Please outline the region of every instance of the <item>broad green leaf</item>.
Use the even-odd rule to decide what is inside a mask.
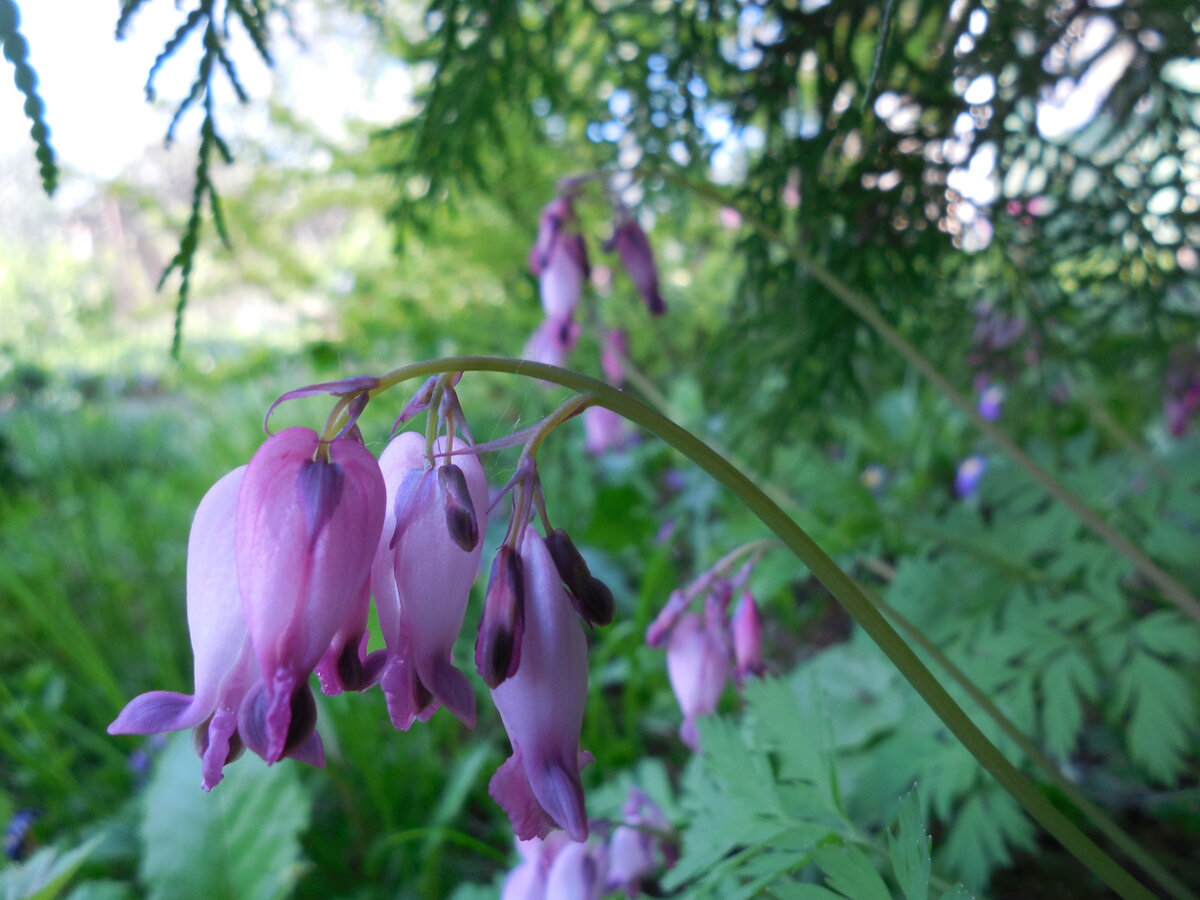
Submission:
[[[897,830],[888,834],[889,854],[895,876],[907,900],[927,900],[931,866],[930,856],[932,839],[926,832],[922,821],[920,799],[916,787],[899,801],[896,817]]]
[[[852,900],[893,900],[882,878],[867,855],[853,845],[819,847],[813,853],[814,859],[826,875],[829,885]]]
[[[268,900],[287,896],[301,871],[299,834],[308,826],[311,800],[300,781],[295,762],[289,760],[269,768],[251,753],[226,768],[224,780],[208,794],[200,788],[200,765],[188,734],[180,734],[169,740],[145,793],[145,812],[140,834],[145,848],[139,872],[152,900]]]

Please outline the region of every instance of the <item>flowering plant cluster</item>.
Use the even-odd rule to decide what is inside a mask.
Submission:
[[[525,346],[525,356],[532,360],[562,367],[578,344],[582,331],[577,312],[591,271],[587,248],[574,207],[577,194],[589,176],[564,179],[560,192],[542,211],[537,238],[529,254],[529,268],[538,281],[544,318]],[[617,203],[612,234],[602,245],[606,252],[615,252],[652,315],[661,317],[667,310],[660,291],[657,268],[649,240],[631,211]],[[588,451],[597,454],[624,446],[630,437],[621,417],[604,407],[592,406],[583,412]],[[601,349],[600,365],[606,379],[617,388],[623,384],[628,347],[624,330],[603,328],[598,336]]]
[[[696,726],[697,719],[714,713],[729,681],[741,687],[748,678],[760,676],[765,672],[762,655],[762,622],[757,603],[746,584],[755,565],[770,543],[756,542],[735,549],[686,586],[674,591],[645,634],[647,645],[666,649],[668,677],[684,718],[680,730],[681,741],[694,750],[699,750],[699,737]],[[703,612],[690,611],[690,607],[703,596]],[[728,612],[732,598],[740,591],[740,598],[732,614]],[[742,556],[748,556],[735,574],[728,573]]]
[[[500,900],[559,900],[565,898],[594,900],[618,891],[632,897],[641,895],[647,883],[659,870],[670,868],[678,859],[677,837],[663,811],[639,788],[633,787],[623,807],[621,824],[600,823],[602,829],[607,828],[607,840],[594,842],[570,842],[562,831],[554,831],[545,837],[516,842],[520,862],[505,879]]]
[[[324,434],[294,427],[268,437],[249,462],[220,478],[199,504],[189,538],[187,581],[188,620],[195,662],[193,695],[155,690],[131,700],[108,729],[112,734],[144,734],[194,728],[205,790],[221,782],[223,768],[248,748],[271,764],[287,756],[318,766],[325,762],[309,675],[315,672],[326,695],[381,686],[394,727],[405,731],[443,706],[469,727],[476,719],[476,693],[452,657],[480,560],[490,498],[479,454],[494,447],[474,445],[454,389],[458,376],[432,377],[402,410],[396,427],[428,410],[426,432],[400,431],[377,459],[366,449],[356,421],[381,381],[367,377],[301,388],[277,400],[325,392],[339,397]],[[605,625],[613,618],[614,596],[594,575],[565,531],[550,527],[535,461],[536,448],[551,429],[582,410],[577,398],[531,430],[513,478],[500,494],[512,494],[512,516],[491,570],[474,657],[510,738],[514,752],[490,780],[489,792],[506,811],[520,840],[534,839],[560,827],[574,841],[585,841],[589,831],[579,770],[591,757],[578,746],[587,689],[587,643],[582,624]],[[367,625],[372,597],[386,648],[368,653]],[[543,520],[544,537],[531,522],[535,514]]]

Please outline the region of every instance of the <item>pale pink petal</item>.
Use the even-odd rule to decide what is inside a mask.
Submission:
[[[482,550],[481,541],[470,551],[463,550],[448,527],[446,508],[438,478],[424,478],[433,488],[405,493],[402,486],[412,483],[412,474],[426,471],[425,438],[414,432],[404,432],[391,441],[379,460],[387,488],[390,507],[395,504],[378,543],[372,576],[384,638],[391,654],[382,682],[395,725],[407,729],[415,718],[429,718],[439,702],[470,726],[474,723],[475,699],[471,684],[451,662],[452,648],[459,633]],[[481,464],[475,455],[456,456],[477,521],[477,534],[486,530],[487,486]],[[444,437],[435,442],[434,454],[446,451]],[[400,522],[391,536],[389,523]]]
[[[201,501],[193,518],[188,547],[187,588],[188,622],[194,660],[194,695],[157,691],[141,695],[129,703],[107,730],[112,734],[148,734],[194,727],[208,719],[217,707],[223,681],[237,665],[245,642],[246,634],[234,562],[234,515],[238,494],[245,471],[244,466],[230,472],[213,485]]]

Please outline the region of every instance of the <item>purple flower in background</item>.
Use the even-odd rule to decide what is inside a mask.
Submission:
[[[659,290],[658,275],[653,252],[647,237],[635,218],[626,211],[622,210],[612,236],[604,245],[605,250],[617,252],[623,265],[651,313],[656,316],[663,315],[667,309]]]
[[[734,675],[736,683],[741,686],[747,678],[761,676],[765,670],[762,659],[762,622],[757,605],[751,593],[747,589],[742,595],[731,622],[732,640],[736,665]]]
[[[666,839],[674,830],[663,812],[640,788],[632,787],[623,809],[624,822],[613,830],[608,843],[608,891],[622,890],[630,897],[641,895],[643,882],[657,871],[664,862],[668,868],[675,862],[675,849]]]
[[[1191,428],[1194,419],[1200,411],[1200,352],[1193,348],[1176,348],[1171,354],[1171,361],[1164,380],[1164,416],[1168,433],[1175,438],[1183,437]]]
[[[41,815],[39,811],[31,808],[22,808],[14,812],[6,827],[4,840],[5,858],[18,863],[24,857],[28,849],[30,835],[34,824]]]
[[[971,495],[976,491],[979,482],[987,468],[987,462],[985,458],[977,455],[973,455],[962,460],[957,469],[955,481],[955,492],[961,498],[965,498]]]
[[[562,367],[567,357],[577,344],[580,330],[579,325],[569,318],[563,319],[545,318],[526,344],[524,350],[524,357],[532,361]]]
[[[585,842],[570,842],[561,848],[553,858],[546,878],[546,900],[600,900],[605,892],[607,865],[605,848],[601,845],[590,845]]]
[[[703,616],[690,612],[682,615],[674,625],[667,640],[667,659],[668,677],[684,717],[679,736],[687,746],[694,750],[699,748],[696,720],[715,711],[732,670],[732,649],[723,611],[710,597]]]
[[[194,516],[188,546],[187,585],[187,614],[194,661],[194,696],[160,690],[140,695],[128,704],[108,729],[110,734],[151,734],[188,728],[197,728],[197,747],[202,759],[202,785],[207,791],[221,781],[223,766],[237,757],[244,747],[237,730],[239,710],[250,688],[261,682],[249,639],[237,581],[235,535],[236,506],[246,469],[245,465],[225,475],[205,494]],[[324,763],[319,739],[308,722],[307,729],[297,726],[293,739],[285,744],[285,753],[316,765]]]
[[[547,878],[553,859],[569,839],[562,831],[553,831],[544,838],[534,837],[528,840],[516,840],[516,846],[522,861],[507,875],[502,889],[501,900],[548,900],[547,889]]]
[[[553,826],[561,827],[575,841],[587,840],[588,828],[579,769],[592,758],[579,750],[579,738],[587,692],[587,642],[577,615],[563,587],[562,580],[542,537],[528,526],[520,548],[525,584],[526,608],[518,671],[491,691],[514,750],[511,757],[496,771],[489,785],[489,794],[507,811],[518,839],[545,836]]]
[[[570,319],[580,299],[584,284],[590,272],[585,243],[576,230],[577,223],[570,196],[558,196],[542,210],[537,240],[529,254],[530,269],[538,279],[542,305],[547,318],[560,321]]]
[[[307,678],[328,650],[341,659],[346,642],[356,654],[361,644],[372,559],[384,517],[385,487],[376,459],[357,441],[347,438],[324,443],[310,429],[292,428],[268,438],[247,465],[237,498],[235,534],[237,579],[246,625],[262,679],[239,709],[238,730],[244,742],[272,764],[312,731],[316,713]]]
[[[629,442],[631,435],[623,417],[609,409],[598,406],[590,406],[581,413],[585,430],[585,446],[588,452],[597,456],[609,450],[618,450],[624,448]]]
[[[1006,394],[1005,390],[1001,385],[993,384],[987,384],[980,392],[977,408],[981,417],[987,421],[992,422],[998,420]]]
[[[615,386],[619,387],[624,383],[625,371],[625,361],[628,356],[628,339],[624,329],[610,329],[603,332],[600,342],[601,348],[601,368],[606,378]]]
[[[381,630],[387,645],[387,660],[381,682],[394,726],[406,731],[416,719],[427,720],[441,704],[470,727],[475,721],[475,694],[467,678],[452,664],[452,649],[460,630],[482,550],[478,536],[486,530],[487,484],[479,459],[470,453],[455,457],[464,484],[455,489],[438,473],[451,467],[444,464],[435,471],[426,458],[424,437],[416,432],[403,432],[390,442],[379,459],[387,491],[386,517],[379,537],[372,540],[375,553],[371,578]],[[473,546],[463,525],[454,525],[464,514],[475,521]],[[446,451],[445,437],[435,440],[434,454]]]

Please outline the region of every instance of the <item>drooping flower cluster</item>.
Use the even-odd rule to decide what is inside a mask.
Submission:
[[[673,866],[679,856],[672,825],[662,811],[642,790],[633,787],[625,804],[621,822],[611,829],[603,842],[572,842],[562,831],[553,831],[545,837],[517,841],[516,845],[521,862],[506,876],[501,896],[502,900],[595,900],[618,891],[632,897],[641,895],[645,886],[657,873]]]
[[[268,438],[249,463],[221,478],[202,499],[190,532],[187,576],[188,618],[194,656],[195,695],[156,691],[134,698],[108,729],[112,734],[146,734],[194,727],[203,764],[203,785],[208,790],[220,781],[222,768],[247,746],[270,763],[289,755],[318,766],[323,763],[323,748],[315,730],[316,709],[307,676],[320,666],[325,678],[359,690],[370,681],[369,669],[358,656],[364,638],[373,543],[384,521],[384,484],[374,457],[356,439],[345,437],[323,443],[312,430],[295,427]]]
[[[325,763],[309,676],[315,672],[326,695],[381,685],[393,724],[403,731],[444,707],[470,727],[476,722],[475,691],[452,657],[480,560],[488,510],[488,485],[453,389],[456,377],[431,378],[403,410],[397,425],[428,409],[430,423],[425,433],[400,432],[377,459],[365,448],[355,423],[377,381],[363,378],[301,389],[280,399],[326,391],[341,398],[329,422],[343,425],[331,439],[298,427],[268,437],[248,464],[228,473],[209,490],[196,511],[189,540],[187,584],[188,619],[194,657],[194,695],[154,691],[131,700],[108,730],[114,734],[146,734],[194,728],[205,790],[220,782],[223,768],[247,747],[271,763],[289,756],[319,766]],[[514,514],[492,569],[475,657],[511,740],[514,753],[493,777],[489,790],[509,815],[520,838],[540,837],[559,827],[575,841],[587,840],[588,825],[579,770],[591,758],[578,747],[587,689],[587,643],[581,623],[606,624],[613,618],[613,594],[596,579],[566,533],[549,527],[532,449],[527,447],[512,483]],[[385,648],[368,654],[367,624],[373,595]],[[545,525],[545,538],[530,523],[535,506]],[[577,401],[543,431],[578,411]]]
[[[590,453],[599,455],[609,450],[619,449],[627,445],[633,436],[624,418],[611,410],[600,406],[589,406],[582,414],[585,431],[585,446]],[[609,383],[616,387],[620,387],[624,384],[626,359],[628,354],[628,343],[624,332],[618,329],[605,331],[601,336],[601,369]]]
[[[578,343],[582,331],[576,313],[591,273],[586,244],[580,232],[574,204],[577,193],[588,178],[564,179],[561,191],[542,211],[536,240],[529,253],[529,268],[538,281],[544,319],[525,346],[525,356],[533,361],[562,366]],[[664,315],[666,307],[659,288],[657,268],[648,238],[632,213],[623,206],[617,206],[612,236],[602,246],[606,252],[615,252],[652,315]]]
[[[721,560],[685,588],[674,590],[660,613],[647,629],[646,640],[650,646],[666,648],[669,681],[684,717],[679,737],[690,748],[699,750],[698,719],[713,714],[730,679],[740,687],[748,678],[761,676],[765,670],[762,658],[762,621],[755,598],[744,586],[761,552],[752,549],[750,558],[732,578],[725,573],[746,548],[739,548]],[[690,611],[690,606],[703,595],[703,612]],[[729,609],[732,598],[740,589],[741,596],[731,616]]]
[[[1200,418],[1200,351],[1193,347],[1178,347],[1171,353],[1169,366],[1164,381],[1163,405],[1167,431],[1172,437],[1179,438],[1187,434],[1193,426],[1195,419]]]

